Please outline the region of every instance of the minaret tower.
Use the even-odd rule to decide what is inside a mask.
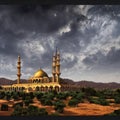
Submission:
[[[57,56],[53,55],[52,68],[52,73],[53,77],[52,78],[52,82],[55,82],[55,78],[56,68],[56,57]]]
[[[21,70],[21,61],[20,56],[18,56],[17,69],[18,69],[17,76],[18,76],[17,83],[18,85],[20,82]]]
[[[60,54],[57,50],[56,48],[56,82],[59,82],[59,77],[61,73],[60,72]]]

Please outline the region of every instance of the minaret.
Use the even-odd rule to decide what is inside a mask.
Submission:
[[[21,60],[19,55],[18,58],[17,67],[18,71],[17,76],[18,76],[17,83],[18,85],[20,82],[21,70]]]
[[[52,82],[55,82],[55,78],[56,68],[56,57],[57,56],[53,55],[52,67],[52,71],[53,77],[52,78]]]
[[[61,73],[60,72],[60,54],[56,49],[56,82],[59,82],[59,77]]]

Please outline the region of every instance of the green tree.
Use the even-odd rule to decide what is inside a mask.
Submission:
[[[66,105],[61,101],[57,101],[54,103],[55,109],[56,111],[60,113],[63,113],[64,109],[64,108]]]
[[[68,103],[68,105],[74,107],[78,105],[79,101],[78,99],[74,98],[72,98]]]
[[[116,96],[114,97],[115,103],[119,104],[120,102],[120,97],[118,96]]]
[[[31,105],[28,107],[28,110],[29,116],[37,116],[42,115],[43,116],[48,115],[48,113],[45,108],[41,108],[39,109],[38,107]]]
[[[30,103],[33,103],[33,101],[30,96],[26,96],[24,102],[27,107]]]
[[[19,96],[17,92],[13,92],[12,98],[15,100],[18,100],[19,98]]]
[[[42,92],[38,92],[34,95],[38,98],[36,99],[41,99],[43,95],[43,93]]]
[[[11,98],[11,93],[10,92],[6,92],[5,97],[6,100],[10,100]]]
[[[5,96],[5,92],[4,91],[0,91],[0,99],[3,99]]]
[[[8,105],[6,104],[1,104],[1,111],[8,111]]]
[[[49,114],[48,113],[46,110],[47,109],[41,108],[39,109],[38,107],[31,105],[27,107],[29,108],[22,108],[21,106],[17,105],[15,108],[13,114],[12,112],[12,116],[42,116],[40,115],[44,116]]]
[[[53,105],[52,101],[49,99],[42,98],[41,100],[40,100],[42,105],[51,105],[49,106]]]
[[[14,105],[14,109],[16,106],[20,106],[23,107],[23,102],[19,102],[15,104]]]

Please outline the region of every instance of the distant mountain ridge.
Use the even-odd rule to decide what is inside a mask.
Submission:
[[[0,78],[0,85],[10,85],[18,83],[17,82],[17,80],[12,80],[4,78]],[[21,83],[27,83],[27,80],[23,79],[21,79]]]
[[[60,83],[60,84],[69,85],[73,85],[79,88],[80,87],[90,87],[98,89],[103,89],[107,88],[112,89],[116,89],[120,88],[120,83],[110,82],[112,83],[99,83],[91,81],[88,81],[84,80],[75,82],[75,81],[69,79],[63,78],[61,78]],[[4,78],[0,78],[0,85],[10,85],[18,83],[17,82],[17,80],[12,80]],[[21,83],[27,83],[27,80],[25,79],[21,79]]]

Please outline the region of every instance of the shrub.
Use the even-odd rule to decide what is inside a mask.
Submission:
[[[18,106],[23,107],[23,102],[21,102],[14,104],[14,107]]]
[[[45,108],[41,108],[39,109],[38,107],[31,105],[28,107],[28,110],[29,116],[33,116],[34,115],[35,116],[42,115],[45,116],[43,115],[48,115],[48,113]]]
[[[34,96],[33,92],[30,92],[29,95],[32,100],[34,97]]]
[[[103,105],[109,105],[109,103],[105,98],[101,97],[97,98],[89,97],[90,104],[91,103],[93,103]]]
[[[113,116],[120,116],[120,109],[116,110],[114,110],[114,112],[108,115]]]
[[[14,112],[10,115],[13,116],[27,116],[28,115],[28,111],[27,108],[23,108],[19,105],[16,105],[14,109]]]
[[[53,92],[48,92],[50,93],[44,93],[42,97],[40,98],[46,99],[53,100],[54,96]]]
[[[82,100],[84,97],[84,93],[80,92],[79,92],[76,97],[77,100],[79,100],[79,102],[82,102]]]
[[[7,100],[10,100],[11,96],[11,95],[8,91],[5,96],[6,101]]]
[[[84,88],[84,92],[86,96],[96,96],[97,93],[95,89],[90,87],[86,88]]]
[[[3,99],[5,96],[5,92],[1,91],[3,92],[0,92],[0,99]]]
[[[24,102],[27,107],[30,103],[33,103],[33,101],[30,96],[26,96]]]
[[[120,102],[120,97],[118,96],[116,96],[114,97],[115,103],[119,104]]]
[[[65,100],[68,96],[67,93],[63,92],[64,93],[60,93],[56,95],[57,98],[61,100]]]
[[[69,106],[77,106],[77,105],[79,102],[79,100],[74,98],[72,98],[68,103]]]
[[[91,103],[100,104],[100,101],[99,100],[92,97],[89,97],[89,102]]]
[[[43,108],[39,109],[38,107],[30,105],[30,106],[27,107],[29,108],[22,108],[21,106],[17,105],[15,108],[13,114],[12,112],[12,116],[37,116],[44,115],[42,116],[47,115],[48,115],[48,111],[47,113],[46,109]]]
[[[1,104],[1,111],[8,111],[8,105],[6,104]]]
[[[43,95],[43,93],[39,92],[38,94],[37,92],[35,96],[37,97],[37,99],[41,99]]]
[[[101,105],[109,105],[109,103],[106,99],[100,98],[99,97],[99,101]]]
[[[58,101],[54,103],[55,109],[57,112],[62,113],[63,113],[64,109],[65,105],[66,106],[62,101]]]
[[[11,97],[15,100],[18,100],[19,96],[16,92],[13,92],[13,96]]]
[[[49,106],[53,105],[51,100],[49,99],[45,99],[43,98],[40,100],[42,105],[51,105]]]

